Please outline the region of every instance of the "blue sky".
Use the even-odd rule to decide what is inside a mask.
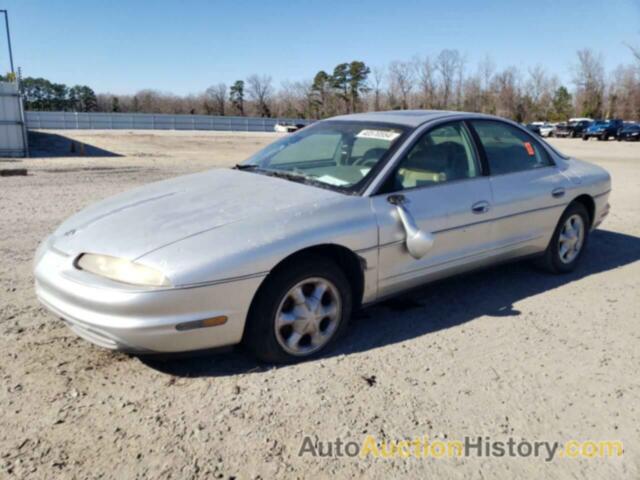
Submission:
[[[587,46],[602,54],[608,69],[632,60],[624,42],[640,45],[640,0],[531,0],[526,2],[513,0],[366,1],[332,0],[190,1],[6,0],[0,3],[10,14],[15,63],[22,67],[24,76],[42,76],[58,82],[89,85],[99,92],[132,93],[145,87],[182,94],[202,91],[209,85],[220,82],[230,83],[253,73],[271,74],[277,86],[281,80],[300,80],[310,78],[320,69],[331,70],[337,63],[359,59],[372,66],[383,66],[394,60],[407,60],[416,55],[432,54],[444,48],[456,48],[464,54],[471,69],[488,54],[498,67],[515,65],[524,69],[539,63],[569,84],[576,50]],[[9,70],[3,40],[0,61],[0,69]]]

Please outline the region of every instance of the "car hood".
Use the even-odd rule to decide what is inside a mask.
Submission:
[[[147,185],[102,201],[76,214],[63,223],[56,231],[51,242],[54,248],[70,255],[88,252],[110,255],[133,260],[153,251],[184,239],[240,222],[249,222],[253,219],[274,215],[283,210],[302,208],[309,203],[331,202],[345,197],[340,193],[279,178],[249,172],[227,169],[217,169]]]

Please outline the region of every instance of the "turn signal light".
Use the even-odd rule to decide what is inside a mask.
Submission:
[[[225,324],[229,318],[226,316],[216,316],[208,319],[192,321],[183,323],[176,325],[176,330],[180,331],[217,326]]]

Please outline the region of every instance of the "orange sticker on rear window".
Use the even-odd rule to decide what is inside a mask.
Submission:
[[[529,156],[534,156],[535,154],[535,152],[530,142],[524,142],[524,146]]]

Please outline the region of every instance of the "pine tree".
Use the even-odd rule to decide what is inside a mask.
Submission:
[[[364,62],[358,61],[352,61],[349,67],[349,94],[351,105],[351,111],[353,112],[357,111],[359,101],[360,93],[364,93],[369,90],[366,82],[371,69],[366,66]]]
[[[229,97],[234,108],[238,111],[241,116],[244,116],[244,81],[238,79],[230,88]]]

